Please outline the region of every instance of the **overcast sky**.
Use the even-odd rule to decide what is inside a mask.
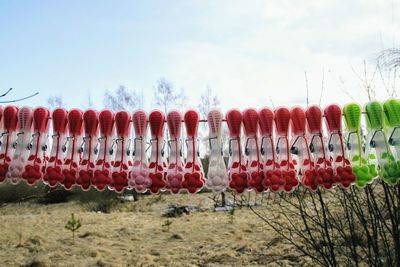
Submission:
[[[270,106],[272,101],[276,105],[305,105],[306,97],[305,72],[307,72],[310,99],[311,103],[319,103],[322,80],[324,76],[323,105],[331,102],[346,103],[352,100],[341,89],[343,84],[359,102],[366,102],[366,97],[361,92],[361,83],[354,72],[363,73],[363,61],[366,60],[370,72],[374,71],[375,61],[381,50],[396,46],[400,25],[400,1],[359,0],[355,1],[312,0],[302,1],[217,1],[213,0],[183,1],[24,1],[0,0],[0,89],[16,88],[6,99],[20,97],[39,90],[40,95],[18,105],[45,105],[47,97],[60,94],[68,107],[84,108],[90,93],[97,109],[103,108],[103,96],[106,89],[113,90],[122,84],[133,90],[143,91],[147,109],[154,107],[152,90],[160,76],[172,81],[177,90],[183,88],[189,97],[188,106],[195,106],[201,94],[209,85],[221,99],[223,109]],[[378,98],[383,99],[384,90],[377,77],[374,85],[378,92]]]

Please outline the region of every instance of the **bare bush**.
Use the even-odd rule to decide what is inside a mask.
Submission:
[[[328,191],[319,190],[315,193],[311,193],[306,189],[301,187],[290,195],[281,195],[280,205],[267,205],[269,210],[256,210],[250,206],[251,210],[282,237],[291,243],[304,255],[311,258],[315,263],[324,266],[357,266],[361,265],[376,266],[400,266],[400,241],[399,237],[400,201],[400,186],[390,187],[380,181],[376,181],[362,190],[353,186],[349,191],[338,188]],[[276,202],[278,200],[270,199],[270,201]]]

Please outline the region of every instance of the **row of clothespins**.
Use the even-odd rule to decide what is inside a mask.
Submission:
[[[236,109],[229,110],[224,116],[220,110],[211,110],[208,114],[210,156],[206,178],[198,153],[198,127],[200,120],[198,111],[188,110],[183,115],[177,111],[171,111],[166,115],[157,110],[148,114],[141,109],[132,114],[126,111],[113,112],[107,109],[100,112],[90,109],[84,112],[78,109],[66,110],[58,107],[51,112],[42,106],[37,108],[9,106],[0,109],[0,124],[3,128],[0,156],[0,182],[9,181],[14,184],[24,181],[31,185],[41,180],[51,187],[61,185],[68,189],[79,185],[84,191],[92,187],[103,190],[107,187],[118,192],[128,189],[134,189],[139,192],[149,190],[153,193],[167,190],[173,193],[184,191],[195,193],[206,187],[216,192],[221,192],[229,188],[238,193],[248,190],[263,191],[291,191],[301,184],[312,192],[320,188],[329,189],[337,185],[347,189],[353,184],[362,187],[379,177],[389,184],[396,184],[400,179],[400,134],[397,130],[400,126],[400,101],[392,99],[382,104],[376,101],[367,103],[363,108],[355,103],[346,105],[342,108],[337,105],[329,105],[322,110],[319,106],[269,109],[247,109],[242,112]],[[226,166],[222,153],[221,130],[223,119],[227,123],[229,131],[229,160]],[[168,156],[164,155],[164,135],[165,121],[168,128]],[[186,137],[184,144],[187,152],[182,158],[182,121],[185,125]],[[364,114],[368,134],[365,141],[362,133],[361,118]],[[150,158],[146,152],[148,144],[147,134],[150,127]],[[48,136],[51,117],[52,134]],[[342,117],[347,128],[342,130]],[[327,127],[322,127],[324,119]],[[131,135],[132,124],[134,131]]]

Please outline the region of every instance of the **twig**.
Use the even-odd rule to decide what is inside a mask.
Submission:
[[[273,108],[275,108],[275,106],[271,96],[269,96],[269,99]]]
[[[18,99],[6,101],[0,101],[0,103],[12,103],[17,102],[31,98],[39,94],[39,92],[37,92],[29,96]]]
[[[354,101],[356,102],[356,101],[353,97],[349,92],[345,86],[343,79],[340,75],[339,77],[339,81],[341,86],[340,88],[342,91],[344,93],[350,98]]]
[[[308,108],[309,105],[309,89],[308,80],[307,73],[308,72],[304,71],[305,78],[306,92],[306,102]]]
[[[13,88],[9,88],[4,94],[0,95],[0,97],[3,97],[7,95]]]
[[[321,88],[319,101],[319,105],[321,105],[322,98],[324,89],[324,86],[325,72],[323,67],[322,73]]]

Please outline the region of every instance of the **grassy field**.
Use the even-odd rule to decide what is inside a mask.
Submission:
[[[213,211],[212,193],[194,195],[183,195],[141,196],[138,202],[124,202],[113,205],[109,213],[95,212],[93,204],[76,201],[47,205],[30,202],[3,204],[0,208],[1,223],[0,232],[0,256],[1,266],[267,266],[289,266],[308,265],[309,259],[300,257],[296,249],[281,238],[252,212],[249,208],[236,209],[233,214],[227,211]],[[167,206],[172,203],[179,205],[193,205],[202,209],[174,218],[167,218],[162,216]],[[72,214],[82,222],[82,227],[78,230],[74,242],[70,233],[64,226]],[[259,207],[268,212],[268,207]]]

